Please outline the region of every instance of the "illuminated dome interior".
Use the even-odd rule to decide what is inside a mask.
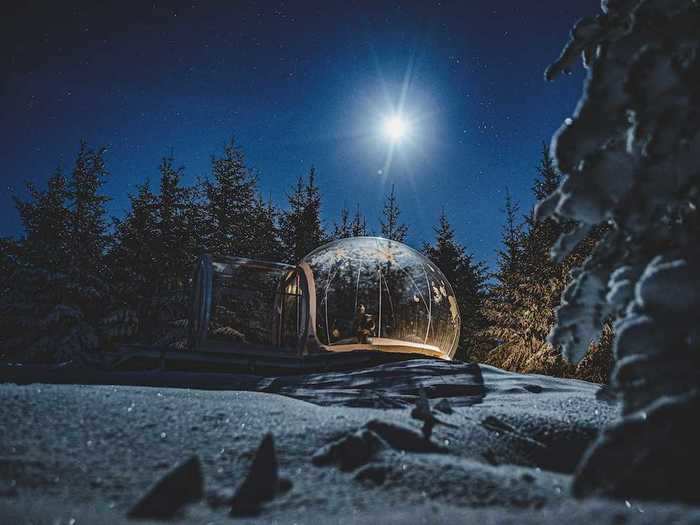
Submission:
[[[315,250],[302,260],[311,270],[315,287],[316,320],[315,328],[318,341],[332,351],[364,343],[397,351],[416,352],[451,359],[456,350],[460,332],[460,317],[456,299],[450,284],[440,270],[426,257],[402,243],[374,237],[353,237],[332,242]]]

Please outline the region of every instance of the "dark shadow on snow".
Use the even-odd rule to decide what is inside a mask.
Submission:
[[[336,371],[323,371],[294,375],[266,376],[247,373],[190,372],[186,371],[108,371],[68,364],[55,366],[27,365],[21,366],[0,365],[0,382],[23,384],[39,383],[58,384],[92,384],[205,389],[211,390],[253,391],[279,394],[324,406],[344,406],[374,408],[400,408],[414,405],[420,389],[424,389],[429,398],[448,398],[453,406],[468,406],[481,403],[487,393],[480,365],[474,363],[452,362],[430,359],[407,359],[361,368]]]

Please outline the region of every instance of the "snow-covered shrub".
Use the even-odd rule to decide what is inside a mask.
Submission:
[[[700,223],[697,206],[700,189],[700,6],[696,0],[602,0],[602,14],[578,22],[562,55],[545,73],[549,79],[568,69],[581,54],[589,71],[583,95],[572,118],[567,120],[553,138],[553,152],[558,167],[565,176],[557,190],[538,205],[537,216],[576,221],[578,227],[561,237],[552,254],[561,259],[594,227],[605,222],[610,227],[565,292],[549,339],[570,361],[579,362],[607,319],[614,318],[616,364],[611,379],[622,395],[625,418],[614,428],[606,432],[579,469],[574,489],[581,495],[599,491],[609,494],[650,496],[642,487],[653,476],[657,496],[699,501],[700,492],[683,490],[685,468],[692,470],[700,457],[689,435],[696,437],[695,422],[700,376]],[[671,426],[663,435],[666,442],[634,438],[650,423]],[[601,454],[608,458],[613,450],[628,460],[623,469],[615,462],[600,461]],[[672,460],[680,455],[689,457],[686,462]],[[679,403],[673,410],[667,407],[674,399]]]

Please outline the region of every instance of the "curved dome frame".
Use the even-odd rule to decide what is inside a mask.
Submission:
[[[309,291],[309,335],[322,350],[336,352],[359,350],[377,350],[386,352],[417,353],[451,360],[456,351],[459,338],[461,319],[455,295],[445,275],[425,256],[402,243],[378,237],[352,237],[334,241],[318,248],[302,259],[297,268],[303,272]],[[364,342],[352,337],[343,338],[329,317],[332,301],[328,296],[331,289],[337,296],[342,295],[344,285],[354,289],[349,298],[355,315],[359,302],[372,302],[374,310],[364,315],[374,318],[374,329]],[[351,274],[352,282],[345,279],[344,283],[334,289],[334,282],[340,273]],[[346,321],[350,308],[347,303],[338,315]]]

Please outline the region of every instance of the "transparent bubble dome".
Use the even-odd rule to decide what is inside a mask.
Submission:
[[[308,254],[301,262],[308,265],[313,275],[315,303],[316,335],[321,344],[338,351],[344,346],[362,344],[390,348],[394,351],[416,352],[449,359],[453,357],[457,347],[460,329],[460,316],[457,303],[452,287],[440,270],[426,257],[402,243],[375,237],[356,237],[334,241]]]

